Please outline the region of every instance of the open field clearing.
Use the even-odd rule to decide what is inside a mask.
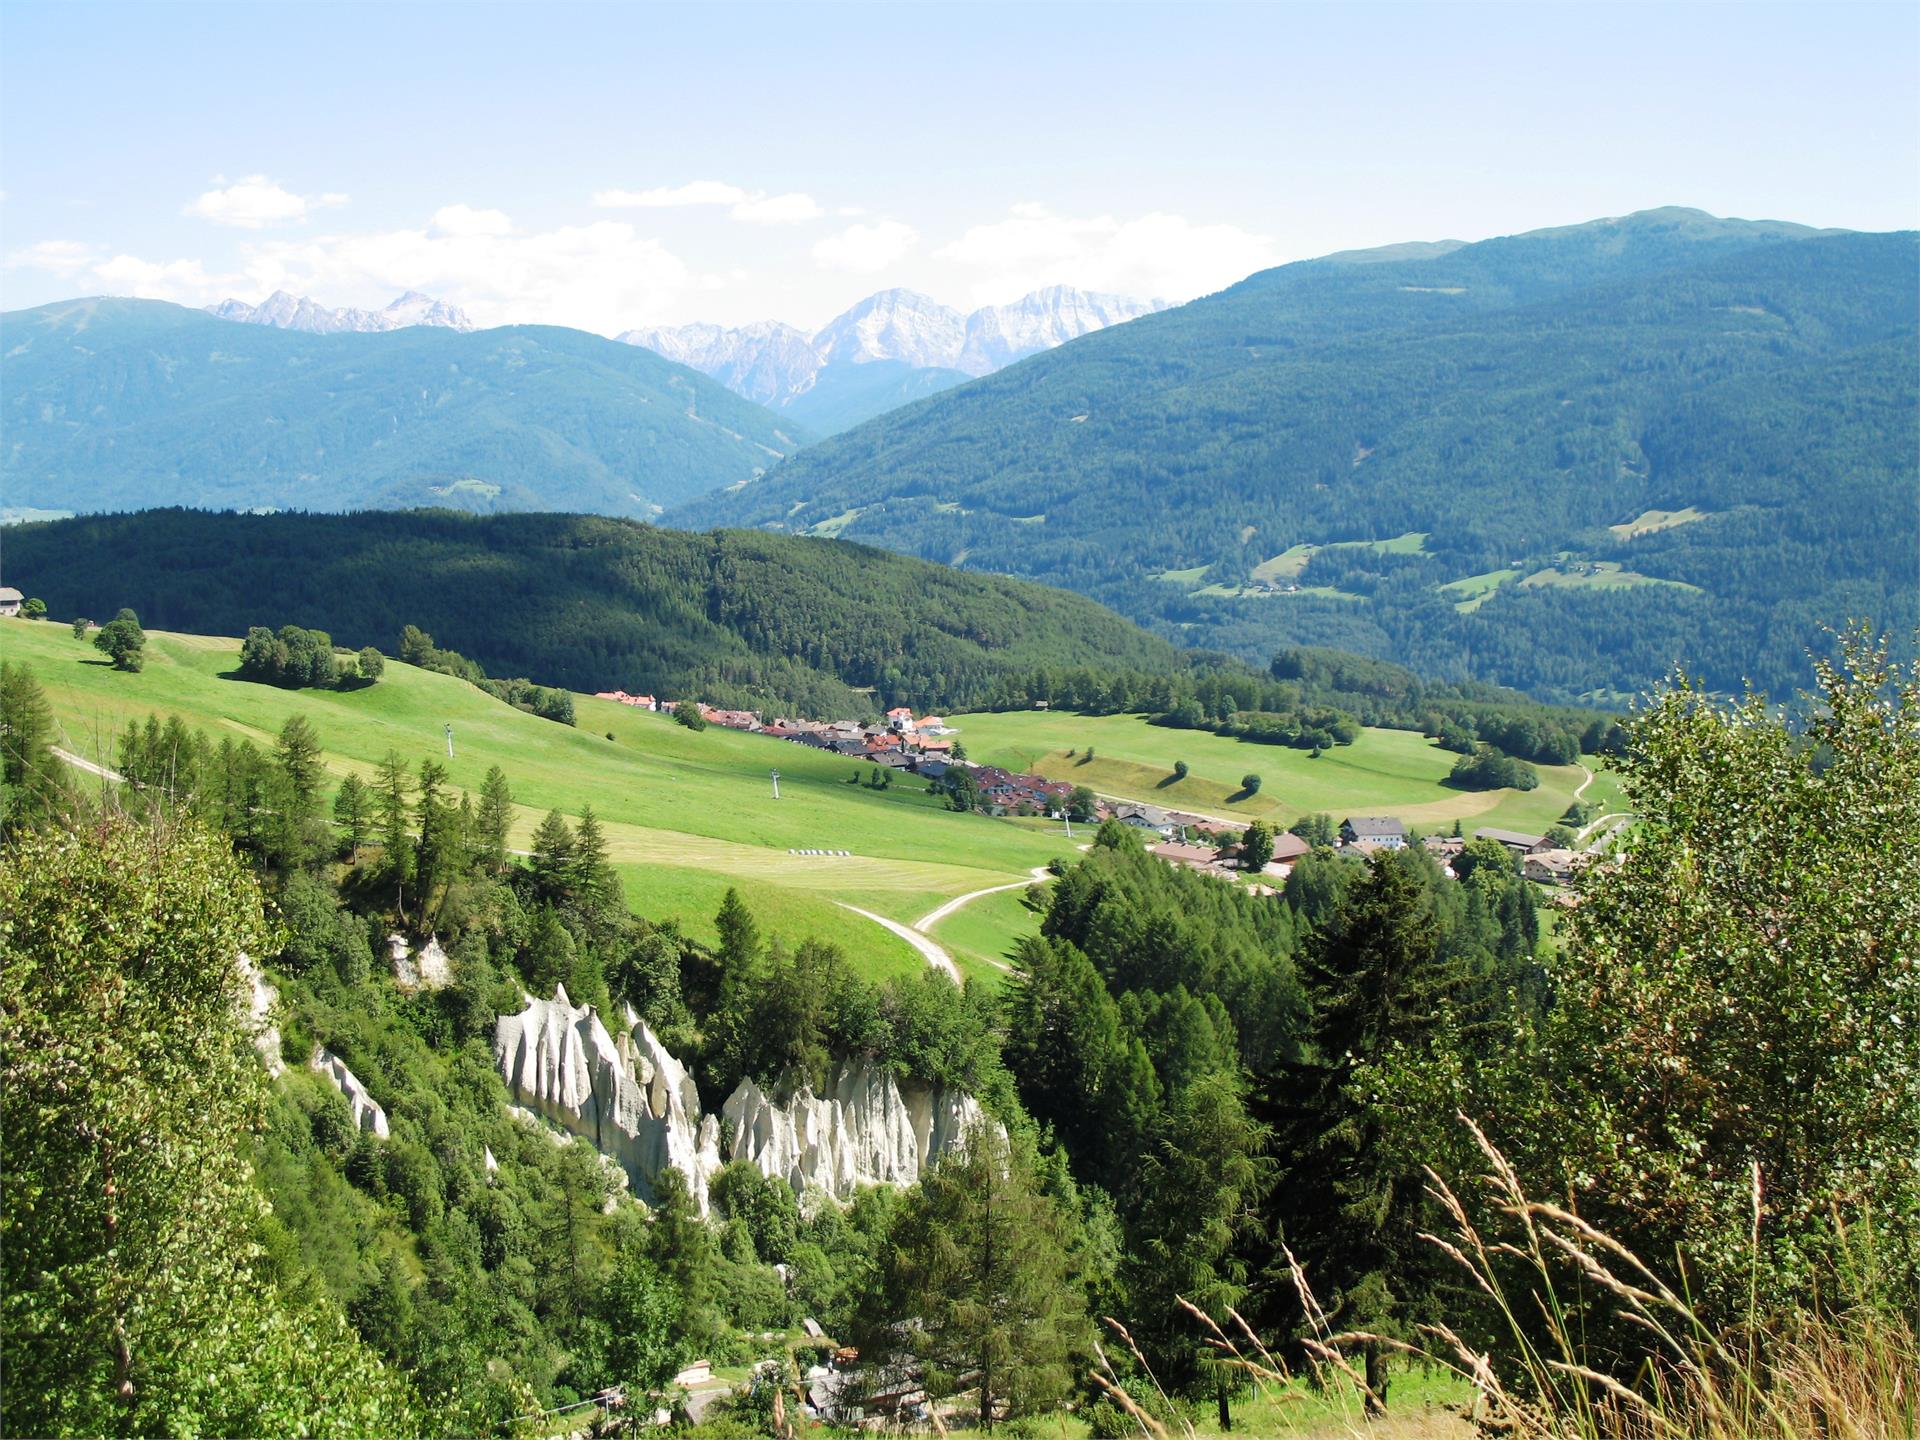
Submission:
[[[969,901],[930,927],[928,933],[948,950],[963,973],[996,987],[1007,978],[1007,955],[1023,937],[1039,933],[1041,914],[1027,907],[1027,887],[988,894]]]
[[[1668,511],[1653,509],[1644,512],[1630,521],[1607,527],[1616,537],[1623,539],[1629,539],[1708,518],[1708,514],[1690,505],[1678,510]]]
[[[654,919],[673,917],[704,938],[725,888],[737,885],[769,929],[831,937],[864,971],[905,970],[924,963],[904,941],[836,904],[841,899],[907,925],[952,896],[1020,879],[1067,848],[1059,838],[984,817],[953,814],[916,779],[898,777],[884,792],[845,782],[872,768],[806,748],[713,727],[697,734],[662,716],[577,696],[578,729],[515,710],[456,679],[391,662],[381,682],[361,689],[291,691],[226,677],[237,663],[238,642],[150,631],[145,670],[121,674],[63,625],[5,622],[0,649],[9,661],[29,665],[45,689],[70,752],[111,765],[114,737],[128,723],[176,714],[217,741],[224,734],[269,745],[287,717],[303,713],[319,731],[330,771],[367,777],[390,748],[414,764],[431,757],[447,765],[453,785],[475,792],[492,764],[506,772],[519,808],[515,843],[522,845],[548,809],[575,815],[590,804],[600,818],[635,910]],[[845,857],[790,855],[801,849],[850,851]],[[772,799],[771,768],[781,771],[781,800]],[[454,730],[455,757],[446,759],[446,725]]]
[[[1594,562],[1573,562],[1572,568],[1564,570],[1552,567],[1534,573],[1519,582],[1521,588],[1528,589],[1550,586],[1571,588],[1616,589],[1655,585],[1669,586],[1701,594],[1700,587],[1685,582],[1663,579],[1625,570],[1619,562],[1598,561]]]
[[[1469,830],[1479,825],[1539,831],[1556,821],[1586,776],[1579,766],[1538,766],[1542,785],[1532,792],[1453,790],[1443,783],[1457,757],[1414,732],[1368,728],[1352,746],[1334,748],[1315,760],[1308,751],[1223,738],[1206,732],[1153,727],[1144,716],[1088,716],[1066,713],[1023,711],[950,716],[973,759],[1089,786],[1096,792],[1194,813],[1244,820],[1266,817],[1288,824],[1307,813],[1396,815],[1411,825],[1434,830],[1458,820]],[[1264,781],[1257,795],[1243,796],[1240,781],[1247,773],[1258,773]],[[1173,780],[1174,762],[1185,761],[1191,769],[1185,780]],[[1611,798],[1590,788],[1587,798]],[[1090,745],[1096,758],[1084,760]]]

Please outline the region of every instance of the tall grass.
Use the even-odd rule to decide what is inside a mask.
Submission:
[[[1349,1424],[1355,1434],[1385,1408],[1356,1363],[1366,1348],[1379,1347],[1452,1370],[1474,1387],[1473,1419],[1484,1433],[1540,1440],[1907,1440],[1920,1434],[1920,1349],[1911,1320],[1865,1299],[1766,1318],[1753,1307],[1732,1331],[1707,1326],[1687,1297],[1625,1246],[1566,1208],[1529,1198],[1513,1168],[1477,1127],[1467,1122],[1487,1163],[1483,1183],[1502,1234],[1484,1234],[1451,1186],[1429,1169],[1430,1192],[1450,1221],[1450,1234],[1423,1236],[1452,1259],[1494,1318],[1492,1342],[1477,1346],[1448,1324],[1423,1325],[1420,1345],[1365,1332],[1334,1332],[1299,1263],[1287,1254],[1310,1332],[1300,1343],[1317,1380],[1362,1398]],[[1182,1300],[1221,1357],[1265,1390],[1285,1384],[1289,1373],[1235,1310],[1230,1331]],[[1596,1361],[1588,1336],[1595,1297],[1638,1342],[1638,1363],[1625,1368]],[[1757,1266],[1763,1210],[1762,1176],[1754,1169],[1752,1245]],[[1131,1405],[1144,1434],[1165,1436],[1165,1429]]]

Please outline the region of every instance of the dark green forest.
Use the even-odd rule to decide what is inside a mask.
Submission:
[[[550,515],[472,517],[443,511],[257,516],[172,510],[24,525],[6,531],[6,575],[63,614],[108,614],[129,605],[153,628],[234,635],[296,615],[347,647],[374,645],[391,654],[410,623],[492,675],[523,675],[546,685],[791,707],[805,714],[869,714],[875,702],[955,709],[980,701],[1009,669],[1053,665],[1173,672],[1187,663],[1173,646],[1081,597],[1025,582],[969,574],[858,545],[739,532],[693,535],[610,518]]]
[[[1091,336],[811,447],[760,482],[683,506],[671,521],[797,530],[856,511],[838,533],[944,561],[1064,584],[1188,643],[1262,660],[1284,645],[1315,645],[1393,659],[1434,678],[1494,680],[1547,698],[1611,700],[1646,689],[1679,663],[1727,693],[1749,678],[1780,694],[1810,680],[1806,650],[1827,648],[1820,627],[1868,614],[1904,635],[1920,615],[1915,556],[1920,544],[1920,367],[1915,342],[1920,266],[1913,235],[1839,234],[1660,211],[1406,258],[1360,254],[1264,271],[1218,295]],[[1626,538],[1609,531],[1652,510],[1705,516]],[[1316,546],[1296,573],[1255,577],[1256,568],[1297,546]],[[1444,585],[1511,571],[1484,603]],[[1627,576],[1603,585],[1579,568],[1605,564]],[[1424,536],[1391,551],[1357,544]]]
[[[564,509],[650,518],[666,507],[764,472],[807,437],[800,421],[783,421],[696,372],[639,348],[557,326],[518,326],[472,332],[417,326],[386,333],[320,335],[231,322],[158,301],[102,298],[0,315],[9,505],[86,512],[172,504],[324,510],[440,504],[476,511]]]

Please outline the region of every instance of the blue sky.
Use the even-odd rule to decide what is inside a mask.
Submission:
[[[379,304],[412,287],[464,304],[480,322],[553,321],[610,333],[638,324],[778,318],[810,329],[871,290],[902,284],[964,309],[1056,282],[1183,301],[1285,259],[1407,239],[1477,238],[1666,204],[1866,230],[1920,226],[1920,8],[1913,5],[740,5],[8,4],[0,10],[0,299],[10,309],[83,293],[132,293],[195,303],[286,288],[332,304]]]

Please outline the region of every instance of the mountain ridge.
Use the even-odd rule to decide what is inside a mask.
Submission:
[[[895,287],[867,296],[811,334],[776,320],[731,327],[702,323],[632,329],[616,337],[696,368],[742,395],[774,409],[786,409],[823,386],[836,393],[816,397],[811,409],[815,429],[840,429],[842,416],[861,420],[923,394],[990,373],[1085,334],[1165,309],[1165,301],[1146,301],[1057,285],[1034,291],[1010,303],[962,313],[911,290]],[[889,364],[924,373],[889,387],[847,377],[847,366]]]
[[[7,350],[0,363],[8,451],[1,469],[11,495],[32,495],[40,508],[91,511],[173,504],[330,510],[429,503],[480,510],[557,508],[646,517],[706,490],[751,479],[797,447],[805,433],[698,373],[644,350],[559,327],[516,326],[466,332],[420,324],[377,333],[321,334],[231,322],[165,302],[95,298],[0,315]]]
[[[1322,644],[1408,663],[1441,680],[1474,673],[1551,699],[1620,698],[1656,681],[1677,663],[1704,665],[1715,688],[1740,689],[1742,655],[1760,657],[1749,674],[1776,691],[1810,679],[1804,653],[1852,613],[1898,628],[1917,611],[1910,548],[1914,534],[1916,241],[1668,209],[1402,256],[1324,257],[1264,271],[1201,301],[1102,332],[822,442],[753,484],[670,511],[668,523],[831,531],[911,553],[1074,587],[1163,632],[1257,659],[1286,644]]]
[[[447,328],[464,332],[475,328],[463,309],[410,289],[381,310],[326,307],[308,297],[297,297],[278,289],[257,306],[232,298],[206,308],[206,312],[220,319],[316,334],[357,333],[378,333],[415,326]]]

